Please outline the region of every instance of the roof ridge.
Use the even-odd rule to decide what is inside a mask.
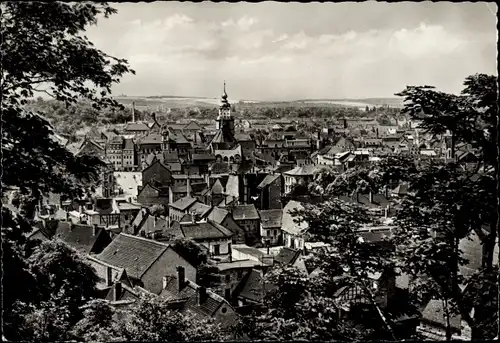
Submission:
[[[150,239],[144,237],[136,236],[121,232],[119,235],[120,235],[131,238],[148,242],[154,243],[158,245],[163,246],[166,248],[170,247],[170,245],[165,243]]]

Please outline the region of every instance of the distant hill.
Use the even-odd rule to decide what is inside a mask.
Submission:
[[[242,103],[246,105],[265,105],[274,104],[287,105],[291,106],[308,104],[313,105],[327,104],[331,106],[363,107],[370,106],[387,106],[397,108],[403,107],[403,99],[399,98],[366,98],[364,99],[309,99],[285,101],[269,101],[249,100],[239,99],[241,100],[228,99],[230,103],[237,105]],[[131,105],[133,101],[137,107],[150,107],[152,108],[160,106],[173,108],[217,106],[221,100],[217,97],[212,98],[193,96],[182,96],[163,95],[159,96],[117,96],[116,100],[125,105]]]

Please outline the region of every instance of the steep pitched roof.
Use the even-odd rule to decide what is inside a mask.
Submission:
[[[98,239],[101,239],[108,242],[111,242],[111,238],[104,228],[97,228],[94,236],[94,227],[87,225],[76,224],[72,225],[67,222],[59,222],[56,231],[55,236],[63,241],[77,250],[86,254],[90,253],[94,248],[94,246]]]
[[[209,214],[208,217],[208,219],[220,224],[222,223],[229,213],[227,210],[216,206],[212,210]]]
[[[265,292],[272,290],[277,287],[266,282],[258,271],[252,270],[248,275],[244,281],[243,280],[244,284],[238,296],[247,299],[254,302],[262,302],[264,298]]]
[[[211,189],[211,193],[214,194],[218,195],[219,194],[224,194],[224,187],[223,187],[221,182],[220,179],[217,179],[213,185]]]
[[[444,310],[443,301],[441,300],[433,299],[429,301],[429,302],[422,313],[422,320],[429,322],[433,324],[436,324],[442,327],[446,327],[446,319]],[[461,328],[461,319],[460,315],[450,315],[450,325],[453,329],[460,330]]]
[[[259,189],[261,189],[272,183],[281,176],[278,174],[274,175],[266,175],[265,177],[257,187]]]
[[[249,204],[251,205],[236,205],[233,209],[232,214],[234,219],[237,220],[255,220],[260,218],[259,214],[257,210],[253,204]]]
[[[183,211],[187,209],[193,205],[198,201],[197,199],[192,197],[188,195],[188,196],[178,199],[177,201],[169,205],[172,207],[180,210]]]
[[[190,312],[199,318],[209,318],[213,316],[222,305],[226,305],[228,307],[232,307],[223,298],[209,290],[206,290],[206,299],[203,303],[199,304],[198,297],[198,290],[199,286],[189,280],[187,280],[180,291],[179,291],[177,278],[173,276],[167,276],[167,281],[165,286],[160,293],[160,297],[164,298],[171,301],[175,301],[184,300],[181,309],[182,310]]]
[[[204,218],[208,213],[211,210],[211,206],[198,202],[196,202],[191,206],[190,211],[194,212],[201,216],[201,218]]]
[[[124,268],[129,276],[134,276],[140,279],[151,266],[169,247],[169,245],[152,240],[121,233],[96,257],[96,258],[106,263],[119,267]]]
[[[278,227],[281,228],[282,224],[282,220],[283,210],[279,209],[274,209],[270,210],[261,210],[260,213],[261,224],[262,228],[274,228]]]

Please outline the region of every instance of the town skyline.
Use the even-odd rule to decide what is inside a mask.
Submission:
[[[406,3],[394,4],[378,3],[300,4],[270,3],[244,4],[156,2],[148,4],[115,4],[118,13],[87,29],[87,36],[99,49],[127,59],[138,74],[125,76],[121,83],[113,88],[115,95],[124,94],[130,96],[195,96],[212,98],[219,95],[223,81],[227,81],[231,98],[266,101],[285,101],[303,99],[381,98],[392,97],[408,85],[428,84],[446,92],[457,93],[462,87],[463,78],[476,72],[496,74],[496,5],[484,3]]]

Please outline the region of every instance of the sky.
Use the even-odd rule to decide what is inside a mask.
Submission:
[[[408,85],[432,85],[445,92],[458,93],[466,76],[477,73],[497,74],[497,56],[496,3],[411,2],[387,3],[373,1],[358,3],[284,3],[272,2],[250,3],[186,3],[170,2],[118,3],[112,5],[119,11],[108,19],[101,18],[97,25],[88,28],[86,35],[97,47],[114,56],[127,59],[137,75],[127,75],[112,89],[115,95],[143,96],[164,95],[214,97],[220,96],[225,79],[230,99],[261,100],[335,99],[349,98],[392,97]]]

